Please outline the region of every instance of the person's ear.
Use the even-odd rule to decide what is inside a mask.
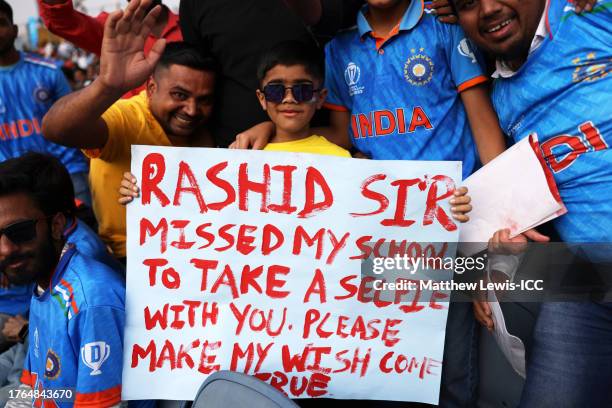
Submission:
[[[67,220],[63,213],[58,213],[52,217],[51,222],[51,232],[53,240],[60,240],[63,238]]]
[[[154,94],[157,89],[158,86],[152,74],[148,79],[146,85],[146,89],[147,97],[149,98]]]
[[[317,97],[316,107],[317,109],[321,109],[325,101],[328,94],[328,90],[326,88],[322,88],[318,93],[318,99]]]
[[[256,91],[256,95],[263,110],[266,111],[267,111],[267,104],[264,93],[258,89]]]

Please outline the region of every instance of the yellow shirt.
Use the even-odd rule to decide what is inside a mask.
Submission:
[[[306,138],[293,141],[276,143],[268,143],[263,150],[270,151],[277,151],[303,153],[307,153],[345,157],[351,157],[350,152],[335,144],[330,142],[322,136],[313,135]]]
[[[91,160],[89,177],[94,209],[99,226],[99,233],[102,238],[111,248],[116,256],[121,257],[126,256],[126,213],[125,206],[119,204],[117,200],[119,196],[118,191],[124,172],[130,171],[131,153],[131,144],[166,146],[172,145],[162,128],[150,111],[145,91],[129,99],[119,100],[108,109],[102,116],[108,128],[108,140],[102,149],[83,151]]]

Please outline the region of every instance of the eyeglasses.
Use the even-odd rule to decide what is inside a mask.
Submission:
[[[311,83],[303,83],[290,86],[285,86],[282,84],[275,83],[266,85],[263,89],[263,93],[267,102],[277,103],[281,103],[285,96],[287,90],[290,89],[296,102],[300,103],[313,101],[314,93],[320,91],[320,89],[314,89],[314,85]]]
[[[37,233],[36,228],[37,223],[41,220],[50,218],[52,216],[48,216],[39,218],[21,221],[12,224],[0,230],[0,239],[4,234],[15,245],[22,244],[31,241],[36,238]]]

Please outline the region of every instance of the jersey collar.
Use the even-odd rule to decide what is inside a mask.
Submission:
[[[410,30],[415,27],[423,16],[424,6],[424,0],[412,0],[403,16],[399,26],[399,31],[405,31]],[[366,3],[361,9],[357,17],[357,26],[360,37],[362,38],[373,31],[368,22],[365,16],[369,6]]]

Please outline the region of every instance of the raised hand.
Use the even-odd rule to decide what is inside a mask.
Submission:
[[[152,29],[161,10],[161,6],[156,6],[147,15],[146,12],[152,0],[131,0],[125,10],[112,13],[106,21],[101,51],[100,66],[100,81],[110,90],[122,93],[141,85],[151,74],[165,47],[165,39],[160,39],[156,41],[149,53],[145,57],[144,48],[145,42]]]

